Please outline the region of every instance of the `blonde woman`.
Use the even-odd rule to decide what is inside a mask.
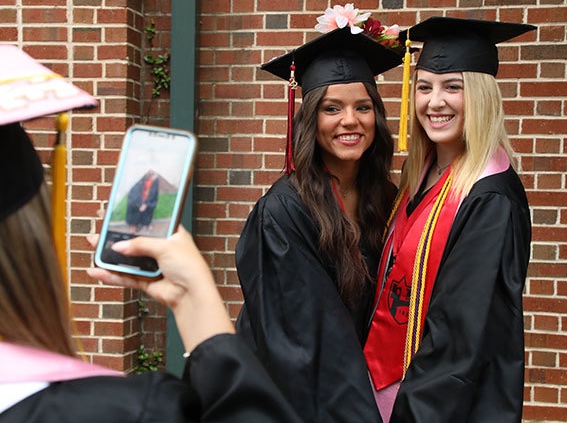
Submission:
[[[531,234],[530,215],[524,188],[513,166],[512,151],[505,130],[501,96],[495,77],[498,67],[496,44],[534,29],[529,25],[435,17],[408,29],[410,39],[424,42],[413,80],[410,149],[403,171],[400,192],[380,263],[375,309],[365,351],[378,406],[384,422],[481,422],[516,423],[521,421],[524,365],[522,295],[529,259]]]

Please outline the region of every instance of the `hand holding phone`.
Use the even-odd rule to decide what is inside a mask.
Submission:
[[[116,242],[142,236],[168,238],[174,231],[178,224],[190,179],[197,141],[191,132],[145,125],[133,125],[126,133],[108,205],[95,255],[95,265],[110,270],[151,278],[159,276],[161,272],[156,261],[152,258],[141,256],[125,256],[113,250],[112,245]]]

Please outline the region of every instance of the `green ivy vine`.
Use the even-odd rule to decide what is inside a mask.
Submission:
[[[134,374],[138,374],[157,371],[162,363],[163,365],[163,353],[159,351],[148,351],[145,346],[142,344],[138,348],[136,354],[137,364],[133,371]],[[143,318],[148,315],[150,311],[143,299],[139,298],[137,301],[138,309],[138,317],[141,321],[140,325],[142,333],[143,331]]]
[[[159,96],[162,90],[167,90],[170,86],[170,73],[169,69],[170,55],[169,53],[155,55],[152,51],[154,48],[153,41],[156,35],[157,31],[155,27],[155,22],[152,21],[150,24],[145,26],[145,32],[149,47],[149,51],[143,57],[144,62],[150,66],[150,71],[153,77],[154,87],[152,90],[152,98],[155,98]]]
[[[163,363],[163,354],[159,351],[148,352],[142,343],[138,348],[136,357],[138,362],[137,366],[134,370],[134,374],[140,374],[150,372],[154,372],[158,370],[160,365]]]

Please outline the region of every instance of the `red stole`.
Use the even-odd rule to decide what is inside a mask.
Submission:
[[[415,331],[415,326],[422,327],[425,320],[425,315],[443,252],[459,203],[450,197],[449,188],[450,168],[424,197],[412,214],[408,216],[405,210],[409,200],[407,190],[403,195],[398,207],[395,218],[385,243],[378,274],[377,305],[372,321],[364,352],[375,389],[379,390],[403,378],[404,370],[404,360],[407,338],[409,344],[413,344],[410,360],[419,344],[421,330]],[[424,310],[420,315],[410,316],[410,300],[413,289],[418,294],[419,310]],[[385,275],[391,257],[393,261],[391,270]],[[410,321],[410,332],[408,335],[408,317]]]
[[[148,197],[151,187],[153,183],[153,178],[152,176],[148,176],[145,180],[143,186],[143,190],[141,196],[143,201],[145,201]]]

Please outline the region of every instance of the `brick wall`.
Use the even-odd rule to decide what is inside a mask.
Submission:
[[[71,292],[76,322],[88,358],[118,369],[132,369],[134,351],[140,343],[163,345],[163,311],[151,304],[151,318],[143,323],[149,335],[141,336],[137,314],[137,294],[115,288],[102,287],[87,278],[83,269],[90,265],[92,257],[83,236],[101,228],[98,214],[108,195],[123,131],[133,122],[167,124],[167,95],[149,103],[151,86],[139,83],[149,79],[141,58],[148,48],[143,29],[153,19],[159,32],[154,44],[157,50],[167,49],[169,38],[169,0],[0,0],[0,41],[17,44],[43,62],[101,99],[99,111],[73,113],[70,128],[70,147],[69,227]],[[522,37],[526,44],[504,43],[500,48],[502,62],[499,78],[504,95],[508,129],[519,156],[520,173],[528,192],[533,218],[532,258],[525,292],[526,360],[525,421],[567,422],[567,223],[566,116],[567,8],[563,0],[480,1],[358,0],[354,6],[370,11],[386,25],[397,23],[404,28],[435,14],[533,23],[539,27],[537,34]],[[259,70],[258,65],[314,37],[315,18],[327,7],[338,3],[319,0],[203,0],[199,2],[198,134],[200,138],[200,150],[195,178],[194,233],[201,249],[209,260],[230,314],[236,318],[242,299],[234,266],[234,247],[249,210],[280,173],[283,162],[286,104],[286,85]],[[401,69],[388,72],[380,83],[393,133],[397,132]],[[53,119],[42,119],[29,125],[46,163],[48,159],[48,147],[53,141]],[[396,174],[404,158],[399,153],[395,158]]]

